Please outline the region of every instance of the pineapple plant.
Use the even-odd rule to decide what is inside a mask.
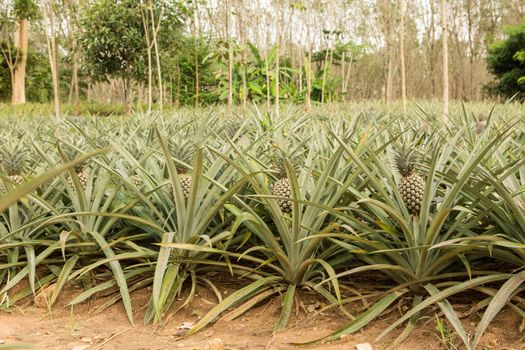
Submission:
[[[25,170],[26,170],[28,161],[27,154],[27,150],[20,144],[12,146],[6,146],[0,150],[0,161],[1,169],[13,183],[19,185],[23,183],[24,179],[22,175]],[[2,190],[5,194],[5,190],[3,187]]]
[[[394,157],[395,166],[402,178],[399,184],[398,189],[401,194],[404,203],[409,213],[415,216],[419,215],[424,196],[425,180],[421,174],[415,169],[415,165],[419,159],[419,158],[414,149],[409,147],[404,146],[398,149]]]

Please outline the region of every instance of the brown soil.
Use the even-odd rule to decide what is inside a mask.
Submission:
[[[186,322],[194,323],[217,302],[206,289],[199,289],[196,298],[190,306],[171,317],[164,327],[141,324],[150,291],[144,290],[135,292],[132,296],[136,325],[132,328],[126,317],[122,304],[118,303],[101,312],[96,311],[107,299],[97,298],[74,308],[63,307],[80,290],[70,289],[63,293],[57,306],[50,312],[37,301],[30,300],[25,305],[15,306],[8,311],[0,312],[0,346],[18,343],[33,344],[32,349],[65,349],[69,350],[120,349],[169,349],[198,350],[243,349],[247,350],[282,349],[325,349],[329,350],[356,349],[357,344],[370,343],[374,350],[385,349],[403,329],[396,330],[385,339],[374,343],[375,337],[400,315],[396,306],[380,319],[373,322],[362,330],[333,343],[296,347],[290,343],[309,341],[329,334],[349,320],[335,311],[316,313],[319,302],[306,294],[301,295],[299,304],[303,306],[294,314],[286,331],[272,335],[272,330],[279,313],[279,298],[266,302],[233,321],[220,320],[193,336],[184,337],[185,330],[180,328]],[[503,349],[514,350],[525,349],[525,345],[519,331],[521,320],[513,311],[505,310],[494,320],[492,325],[485,333],[479,349]],[[419,323],[417,328],[398,349],[408,350],[433,349],[454,349],[453,345],[441,341],[436,330],[436,314],[444,321],[438,310],[432,310]],[[462,320],[467,331],[472,332],[481,315],[474,314]],[[456,311],[467,310],[472,306],[454,303]],[[362,304],[355,304],[356,314],[363,309]],[[458,338],[451,341],[462,350]],[[231,294],[232,288],[222,290]]]

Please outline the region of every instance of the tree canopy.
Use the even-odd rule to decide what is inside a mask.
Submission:
[[[506,40],[497,43],[490,47],[487,60],[490,71],[497,76],[498,80],[495,86],[497,92],[504,96],[511,97],[517,94],[519,99],[525,99],[525,18],[520,25],[509,27],[506,31],[508,36]]]
[[[143,16],[149,17],[147,5],[139,0],[123,0],[117,2],[113,0],[98,0],[88,5],[83,13],[82,24],[84,30],[81,40],[85,63],[84,68],[90,77],[96,81],[102,81],[117,77],[133,79],[137,81],[144,81],[147,76],[146,71],[147,67],[146,29],[151,38],[151,26],[145,27]],[[159,2],[153,1],[153,10],[157,20],[162,22],[158,34],[161,50],[167,50],[180,39],[180,29],[182,22],[183,9],[178,2],[166,1]]]

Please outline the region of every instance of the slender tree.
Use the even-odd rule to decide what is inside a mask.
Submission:
[[[11,3],[7,2],[0,11],[4,12],[8,22],[2,23],[2,36],[6,45],[0,45],[4,57],[9,69],[11,81],[11,104],[16,105],[26,103],[26,93],[25,89],[26,83],[26,71],[28,58],[30,21],[38,18],[40,14],[37,4],[32,0],[19,0]],[[12,23],[14,26],[7,25]]]
[[[156,23],[154,9],[152,0],[149,0],[149,9],[151,18],[151,22],[153,42],[153,46],[155,50],[156,64],[157,68],[159,96],[159,107],[161,114],[163,110],[163,96],[164,98],[163,84],[160,58],[158,40],[158,33],[160,29],[163,11],[164,11],[164,7],[161,7],[160,14],[157,22]]]
[[[280,101],[280,60],[281,38],[281,14],[282,12],[280,2],[278,2],[277,7],[277,12],[275,17],[276,35],[275,39],[276,43],[275,70],[275,107],[276,115],[279,115]]]
[[[192,15],[190,18],[190,28],[193,39],[194,58],[195,74],[194,78],[195,88],[194,106],[197,110],[199,106],[199,86],[200,82],[199,71],[199,56],[198,43],[197,41],[200,34],[200,28],[199,21],[200,23],[199,10],[199,0],[192,0],[192,6],[193,10]],[[180,83],[180,74],[178,80]],[[210,18],[214,24],[213,20]],[[177,99],[178,102],[178,96]]]
[[[48,34],[46,29],[44,30],[46,38],[53,83],[54,108],[56,121],[56,132],[58,136],[61,117],[60,104],[60,97],[59,82],[57,58],[57,53],[55,35],[55,25],[54,2],[53,0],[49,0],[44,3],[43,12],[46,20],[44,21],[45,27],[49,27],[50,34]]]
[[[443,108],[442,123],[447,124],[448,123],[449,109],[449,96],[448,57],[448,30],[447,21],[446,0],[441,0],[441,11],[442,33],[442,37],[443,65]]]
[[[231,37],[230,20],[230,15],[232,11],[229,1],[226,1],[225,22],[226,20],[226,39],[228,50],[228,96],[227,98],[228,114],[230,114],[232,109],[233,101],[233,45],[233,41]]]
[[[151,41],[149,27],[150,27],[148,14],[142,6],[140,7],[146,43],[147,57],[147,62],[148,78],[147,85],[148,83],[147,90],[147,115],[151,114],[153,101],[153,79],[152,56],[152,45],[153,45]]]
[[[404,0],[400,0],[400,27],[401,25],[400,34],[400,50],[401,72],[401,86],[402,96],[403,112],[406,113],[407,111],[407,106],[406,85],[405,62],[404,35],[405,37],[404,14]]]
[[[70,51],[70,55],[72,60],[72,71],[70,88],[68,100],[68,103],[71,104],[74,96],[74,100],[76,109],[76,115],[80,115],[80,84],[79,73],[80,49],[78,43],[78,38],[84,28],[79,23],[79,4],[74,0],[65,0],[63,3],[63,7],[66,12],[66,21],[67,35],[63,35],[67,38],[67,45]]]

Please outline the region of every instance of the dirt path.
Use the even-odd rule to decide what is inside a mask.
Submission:
[[[135,326],[131,327],[125,315],[122,305],[118,303],[99,313],[93,313],[106,299],[99,299],[87,302],[73,309],[57,307],[50,313],[44,308],[35,306],[32,302],[0,313],[0,344],[27,343],[33,345],[32,349],[58,349],[74,350],[117,349],[136,350],[159,349],[208,350],[255,350],[308,349],[347,350],[356,349],[357,344],[370,343],[374,350],[386,348],[401,330],[394,331],[390,337],[375,344],[374,338],[400,314],[394,310],[380,320],[374,322],[363,330],[334,343],[295,347],[289,343],[311,340],[328,334],[344,324],[347,320],[334,312],[314,316],[299,310],[286,331],[273,335],[272,329],[279,312],[279,299],[262,305],[233,321],[220,321],[191,337],[184,337],[184,323],[194,323],[215,304],[214,298],[201,289],[199,295],[190,307],[170,318],[166,326],[162,328],[141,324],[149,291],[133,293],[133,306],[136,313]],[[481,349],[501,349],[516,350],[525,349],[525,343],[521,341],[519,331],[520,320],[514,312],[506,311],[495,320],[494,326],[487,331],[483,339]],[[441,341],[435,328],[437,318],[430,316],[422,320],[418,327],[404,344],[398,348],[403,350],[440,349],[453,348]],[[465,327],[471,332],[475,323],[474,319],[464,319]],[[70,291],[59,300],[63,304],[70,299],[67,294],[73,295],[76,291]]]

